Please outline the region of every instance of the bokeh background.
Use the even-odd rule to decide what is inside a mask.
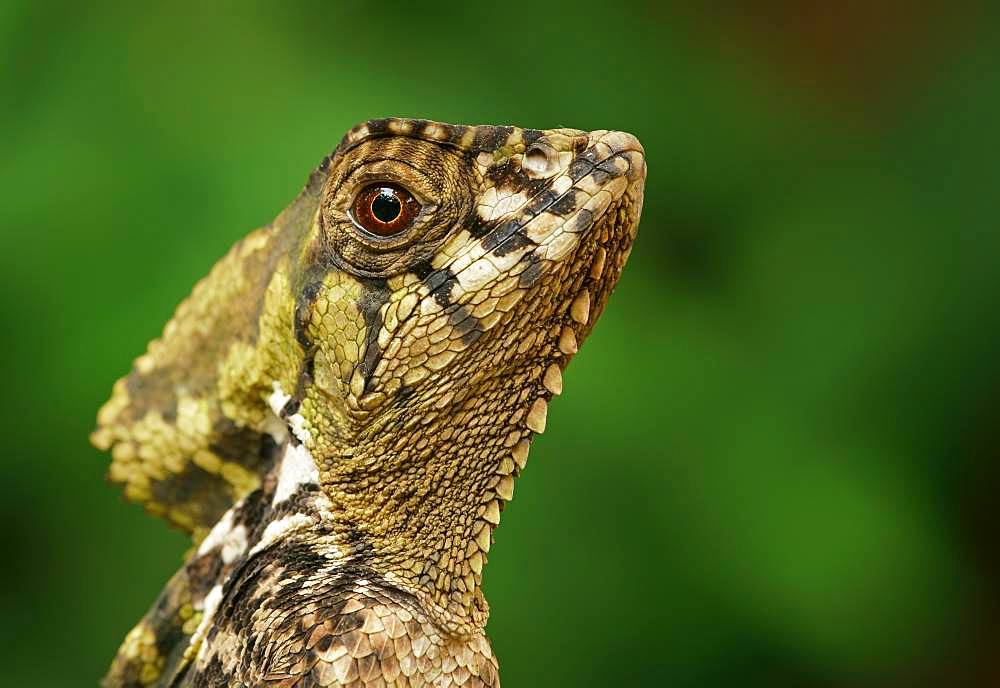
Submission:
[[[644,2],[405,3],[376,3],[3,3],[0,11],[0,377],[3,387],[0,529],[0,684],[43,686],[94,686],[121,639],[179,564],[186,538],[121,499],[102,479],[108,459],[86,443],[96,409],[192,285],[237,238],[276,215],[348,127],[369,117],[401,114],[455,122],[626,129],[640,136],[649,156],[646,207],[633,257],[600,325],[573,366],[506,514],[485,576],[504,685],[827,686],[1000,685],[1000,550],[995,527],[1000,474],[998,154],[1000,150],[1000,61],[994,12],[971,5],[762,3],[752,9]]]

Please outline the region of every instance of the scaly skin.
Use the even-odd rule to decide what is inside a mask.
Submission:
[[[548,400],[562,391],[562,371],[601,313],[627,259],[639,220],[646,168],[642,148],[632,136],[618,132],[456,126],[413,120],[373,120],[352,130],[312,176],[301,195],[270,225],[240,241],[202,281],[101,410],[92,442],[113,454],[110,476],[147,509],[192,532],[199,546],[123,644],[104,683],[108,686],[498,686],[497,663],[484,631],[489,609],[481,591],[482,572],[501,511],[527,458],[531,437],[545,429]],[[348,211],[360,189],[373,181],[398,183],[424,205],[413,226],[391,239],[366,234]]]

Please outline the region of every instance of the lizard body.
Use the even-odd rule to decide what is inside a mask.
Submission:
[[[562,391],[562,370],[599,317],[632,247],[642,203],[646,161],[640,143],[624,132],[456,126],[417,120],[372,120],[351,130],[311,177],[303,193],[270,225],[241,240],[196,288],[100,411],[93,443],[112,452],[111,479],[124,484],[126,495],[192,533],[199,545],[121,647],[104,684],[111,686],[499,686],[497,664],[484,630],[489,611],[480,584],[493,533],[535,434],[545,430],[548,399]]]

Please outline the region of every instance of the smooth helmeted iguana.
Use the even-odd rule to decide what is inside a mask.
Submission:
[[[600,315],[630,251],[642,205],[646,168],[643,149],[633,136],[615,131],[535,130],[501,126],[457,126],[407,119],[382,119],[354,127],[311,176],[302,193],[272,224],[245,237],[202,280],[100,411],[92,442],[113,454],[110,475],[130,498],[192,533],[198,544],[143,619],[126,637],[105,680],[106,686],[498,686],[497,663],[484,630],[489,612],[480,584],[494,530],[536,433],[544,432],[548,399],[562,391],[562,371]]]

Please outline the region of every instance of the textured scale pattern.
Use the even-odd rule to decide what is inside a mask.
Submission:
[[[197,286],[101,410],[92,442],[112,455],[110,478],[150,511],[191,532],[197,546],[120,648],[104,684],[113,686],[498,686],[498,665],[484,631],[489,610],[481,590],[482,576],[503,506],[513,495],[514,478],[524,469],[533,435],[545,430],[549,400],[562,392],[562,371],[597,321],[631,251],[641,210],[646,167],[637,139],[620,132],[458,126],[415,120],[371,120],[351,130],[311,176],[305,190],[272,224],[245,237]],[[376,237],[359,224],[351,205],[372,183],[396,184],[420,203],[420,213],[399,233]]]

